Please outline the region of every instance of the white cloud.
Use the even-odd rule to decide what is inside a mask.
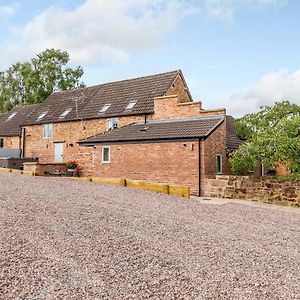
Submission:
[[[0,5],[0,16],[7,18],[9,18],[16,14],[18,11],[20,7],[20,4],[18,3],[13,3],[9,5]]]
[[[230,19],[238,10],[265,7],[276,7],[283,4],[288,0],[205,0],[201,1],[195,0],[109,0],[87,0],[72,10],[65,10],[55,5],[37,15],[21,28],[11,30],[11,34],[15,37],[14,41],[1,41],[0,46],[0,65],[3,67],[19,60],[30,58],[47,48],[56,48],[65,50],[69,52],[73,63],[96,63],[106,61],[127,61],[131,52],[141,52],[161,47],[164,43],[164,37],[174,30],[182,19],[196,13],[205,14],[218,19]],[[6,15],[11,15],[18,5],[14,4],[9,8],[5,8]]]
[[[260,106],[269,105],[273,105],[275,101],[277,102],[287,100],[300,105],[300,69],[294,72],[290,72],[286,68],[278,71],[264,75],[259,82],[250,87],[244,89],[230,96],[229,100],[222,104],[229,109],[227,111],[235,116],[240,116],[249,113],[258,111]]]
[[[57,7],[52,7],[42,12],[22,28],[18,30],[17,36],[21,39],[13,44],[0,46],[1,53],[9,53],[12,47],[18,47],[21,49],[28,49],[33,55],[48,48],[57,48],[65,50],[69,52],[74,63],[95,63],[108,60],[127,61],[130,51],[144,51],[161,46],[161,42],[164,36],[174,28],[181,18],[190,13],[189,9],[190,7],[179,0],[172,0],[167,3],[163,0],[113,0],[109,1],[105,0],[87,0],[85,3],[71,11],[67,11]],[[0,57],[0,64],[4,62],[4,57]],[[24,55],[21,51],[18,57],[23,58]]]

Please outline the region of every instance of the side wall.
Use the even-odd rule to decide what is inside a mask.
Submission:
[[[91,120],[55,123],[53,125],[53,134],[51,138],[43,138],[43,125],[25,126],[25,147],[24,156],[29,157],[38,157],[41,163],[54,163],[54,144],[57,142],[64,142],[64,162],[68,162],[70,160],[78,160],[80,170],[85,173],[91,172],[90,168],[91,168],[93,153],[93,147],[79,147],[78,141],[104,132],[107,130],[107,119],[95,119]],[[144,116],[128,116],[128,117],[119,117],[119,127],[138,121],[144,121]]]
[[[179,74],[176,78],[172,85],[166,93],[165,96],[176,95],[178,95],[178,103],[185,103],[193,101],[188,91],[187,87],[186,87],[182,78]]]
[[[201,174],[202,182],[202,192],[204,191],[205,183],[205,178],[211,178],[215,177],[217,173],[217,168],[216,157],[217,153],[222,155],[222,174],[231,175],[231,170],[228,158],[226,151],[226,122],[224,121],[217,129],[212,132],[209,136],[202,144],[203,145],[201,150],[202,166]]]
[[[110,163],[101,163],[102,153],[102,145],[97,145],[94,152],[94,156],[93,177],[115,177],[169,184],[181,185],[185,185],[189,186],[191,190],[191,194],[198,194],[198,188],[199,182],[198,169],[199,165],[198,158],[198,141],[191,142],[175,142],[159,143],[137,144],[118,144],[110,145]]]
[[[221,115],[225,117],[226,113],[225,109],[206,110],[202,109],[202,102],[190,102],[182,103],[180,102],[177,94],[174,95],[172,95],[154,98],[154,115],[151,116],[151,119],[157,120],[160,119],[175,119],[180,118],[199,117],[203,117],[216,116]]]
[[[17,136],[12,136],[10,137],[3,137],[3,147],[6,148],[14,148],[16,149],[20,147],[20,138]]]

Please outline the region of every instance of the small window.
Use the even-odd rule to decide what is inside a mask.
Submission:
[[[3,148],[4,144],[4,139],[2,138],[0,138],[0,148]]]
[[[65,118],[70,112],[71,112],[72,108],[69,108],[65,110],[60,116],[61,119]]]
[[[12,119],[17,113],[18,112],[15,112],[13,113],[8,117],[6,121],[8,121]]]
[[[118,118],[109,118],[107,121],[107,130],[109,131],[113,129],[118,128]]]
[[[125,111],[129,111],[132,110],[137,103],[139,101],[135,100],[133,100],[129,102],[125,109]]]
[[[216,157],[217,170],[217,174],[220,175],[222,174],[222,156],[221,154],[217,154]]]
[[[102,163],[109,163],[110,161],[110,147],[108,146],[103,146],[102,149]]]
[[[47,115],[48,111],[41,113],[36,120],[36,121],[40,121],[41,120]]]
[[[111,104],[106,104],[99,110],[99,114],[105,113],[109,108],[110,108]]]
[[[43,128],[43,137],[46,138],[51,138],[53,133],[53,124],[45,124]]]

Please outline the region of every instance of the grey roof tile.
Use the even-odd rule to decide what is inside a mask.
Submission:
[[[242,142],[237,136],[236,134],[235,121],[233,117],[231,116],[226,116],[227,137],[227,147],[228,151],[232,151],[238,149],[240,145]]]
[[[24,120],[32,114],[39,106],[39,104],[35,104],[33,105],[29,105],[17,107],[14,108],[8,112],[4,113],[0,115],[0,136],[19,136],[20,134],[20,127]],[[8,117],[15,113],[15,115],[10,119]]]
[[[179,73],[182,74],[180,70],[142,77],[114,82],[102,84],[77,90],[60,92],[54,93],[48,97],[32,115],[24,121],[24,125],[69,121],[81,119],[89,119],[116,116],[121,116],[153,113],[154,107],[154,98],[165,95]],[[138,102],[131,111],[125,111],[126,107],[131,100],[137,100]],[[99,114],[99,110],[107,103],[112,104],[105,113]],[[68,107],[73,109],[63,120],[60,116]],[[46,116],[41,120],[37,121],[38,117],[42,112],[48,112]]]
[[[108,132],[80,141],[81,144],[92,144],[112,142],[123,142],[144,141],[174,139],[196,138],[200,138],[208,136],[214,128],[221,124],[225,120],[221,115],[216,117],[206,117],[185,119],[163,120],[145,123],[136,123],[112,130]]]

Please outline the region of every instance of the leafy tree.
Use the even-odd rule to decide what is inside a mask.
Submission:
[[[248,114],[236,121],[238,137],[245,141],[238,149],[231,154],[230,161],[232,165],[233,172],[241,175],[246,173],[260,163],[264,165],[266,169],[274,168],[280,164],[284,164],[295,170],[299,169],[300,163],[300,106],[286,101],[276,103],[272,106],[263,106],[258,113]]]
[[[55,91],[59,91],[80,88],[85,86],[80,80],[83,74],[83,70],[80,66],[73,69],[67,66],[69,59],[69,54],[64,51],[52,49],[47,49],[38,55],[29,62],[20,63],[20,62],[13,65],[6,71],[0,73],[0,111],[6,111],[17,105],[23,105],[36,103],[40,103]]]

